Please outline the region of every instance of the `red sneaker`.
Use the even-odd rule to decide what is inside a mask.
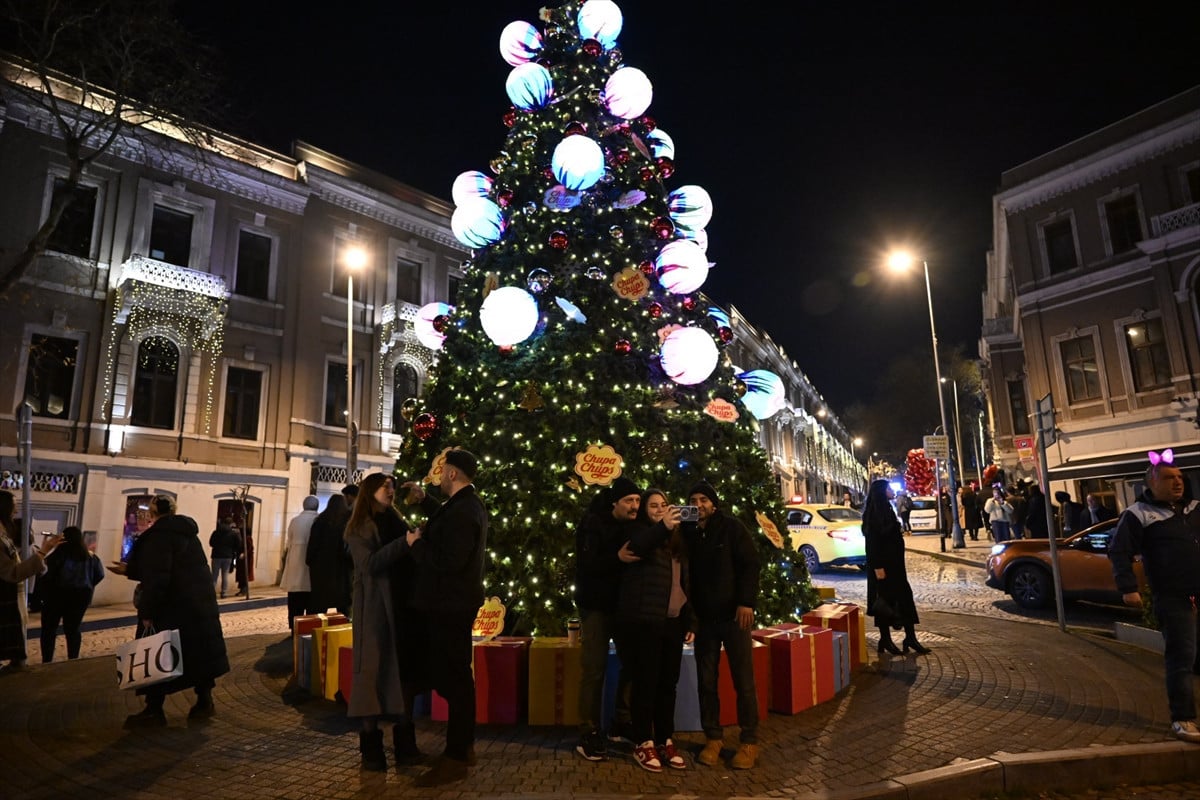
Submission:
[[[648,771],[655,773],[662,773],[662,765],[655,747],[653,741],[648,740],[634,747],[634,756],[639,766]]]
[[[687,765],[685,759],[678,752],[672,740],[667,739],[665,744],[657,748],[659,756],[661,762],[674,769],[686,769]]]

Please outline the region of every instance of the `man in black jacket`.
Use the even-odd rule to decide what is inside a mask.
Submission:
[[[228,587],[228,579],[233,560],[242,552],[241,538],[233,525],[232,517],[225,517],[220,520],[218,527],[211,533],[209,543],[211,554],[211,565],[214,587],[220,582],[219,590],[221,598],[225,598]]]
[[[430,517],[424,528],[412,530],[406,535],[416,567],[415,607],[426,617],[429,646],[429,669],[433,687],[448,703],[448,718],[444,757],[416,781],[418,786],[436,786],[464,779],[474,744],[476,710],[474,680],[472,670],[472,625],[484,600],[483,575],[488,523],[487,511],[472,482],[477,472],[477,458],[467,451],[455,448],[446,454],[439,487],[447,502],[438,503],[413,482],[402,485]]]
[[[639,488],[630,480],[622,476],[615,479],[608,489],[597,497],[576,530],[576,580],[575,601],[579,611],[582,648],[579,705],[581,739],[575,750],[588,761],[599,761],[607,759],[607,742],[600,729],[603,686],[610,641],[614,635],[622,562],[619,555],[631,539],[636,528],[641,499]]]
[[[1185,483],[1181,470],[1161,460],[1147,469],[1144,494],[1122,514],[1109,548],[1109,554],[1116,584],[1126,605],[1141,607],[1142,601],[1136,576],[1132,569],[1133,557],[1140,554],[1152,594],[1153,612],[1159,623],[1164,643],[1165,680],[1174,737],[1200,744],[1193,674],[1197,668],[1198,617],[1194,599],[1200,594],[1200,503],[1184,500]]]
[[[723,729],[719,721],[718,671],[721,647],[725,648],[737,697],[737,713],[740,730],[740,747],[729,763],[735,769],[753,768],[758,756],[757,734],[758,708],[752,660],[750,631],[753,626],[759,587],[760,560],[757,549],[749,533],[739,520],[721,513],[717,492],[710,483],[702,481],[689,490],[689,504],[698,507],[699,522],[684,525],[684,534],[689,560],[692,593],[689,598],[698,619],[695,643],[695,652],[701,720],[707,742],[697,759],[702,765],[713,766],[719,763],[723,746]]]

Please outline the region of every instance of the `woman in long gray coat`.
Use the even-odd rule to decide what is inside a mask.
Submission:
[[[363,480],[344,535],[354,564],[352,609],[353,641],[353,688],[346,713],[353,718],[361,718],[360,747],[363,769],[382,771],[387,769],[379,723],[380,716],[405,714],[406,710],[395,637],[397,613],[392,583],[393,565],[410,554],[405,534],[407,526],[394,508],[395,487],[392,476],[376,472]]]

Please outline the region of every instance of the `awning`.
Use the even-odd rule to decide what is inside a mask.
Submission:
[[[1050,480],[1077,480],[1122,477],[1135,477],[1143,474],[1149,463],[1146,451],[1142,450],[1094,458],[1075,458],[1056,466],[1051,466],[1048,471]],[[1181,468],[1200,467],[1200,445],[1182,445],[1174,447],[1174,465]]]

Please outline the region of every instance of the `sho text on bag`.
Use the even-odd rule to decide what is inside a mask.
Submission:
[[[118,689],[134,689],[149,686],[168,681],[183,674],[183,657],[178,630],[167,630],[160,632],[152,632],[117,647],[116,652]]]

